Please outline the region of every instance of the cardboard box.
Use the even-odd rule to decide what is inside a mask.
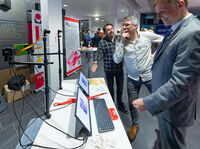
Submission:
[[[8,85],[4,85],[4,93],[7,99],[7,102],[10,103],[16,100],[23,98],[23,94],[25,97],[26,96],[30,94],[30,84],[26,79],[26,84],[22,86],[22,89],[21,90],[17,90],[13,91],[15,90],[10,90],[8,87]],[[23,93],[22,95],[22,91]]]
[[[15,68],[11,70],[11,74],[10,75],[10,70],[8,69],[0,70],[0,94],[3,95],[4,91],[4,85],[6,85],[10,77],[14,76],[13,70],[14,70],[16,74],[23,74],[25,76],[26,80],[29,80],[30,74],[30,70],[29,66],[25,66],[23,67]]]

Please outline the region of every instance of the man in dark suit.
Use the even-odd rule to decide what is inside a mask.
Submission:
[[[171,35],[168,31],[168,37],[165,37],[163,43],[161,41],[160,47],[158,48],[154,58],[154,62],[152,66],[152,94],[143,98],[138,99],[133,101],[133,105],[137,110],[142,111],[146,109],[153,115],[157,115],[158,121],[161,137],[162,145],[162,149],[186,149],[185,135],[186,137],[186,128],[192,125],[193,121],[196,117],[196,110],[197,94],[199,89],[200,77],[200,21],[188,12],[188,0],[154,0],[154,5],[159,19],[161,19],[165,25],[172,25],[172,30]]]

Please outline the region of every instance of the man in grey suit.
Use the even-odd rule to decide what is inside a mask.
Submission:
[[[168,37],[164,38],[164,42],[160,44],[160,46],[157,51],[154,58],[154,62],[152,66],[152,94],[143,98],[138,99],[133,101],[133,105],[137,110],[142,111],[146,109],[153,115],[157,115],[158,121],[161,137],[162,145],[162,149],[186,149],[185,135],[186,137],[186,128],[192,125],[194,120],[196,117],[196,110],[197,94],[199,89],[200,71],[200,21],[188,12],[188,0],[154,0],[154,6],[159,19],[162,19],[165,25],[172,25],[172,31],[170,35],[168,33]]]

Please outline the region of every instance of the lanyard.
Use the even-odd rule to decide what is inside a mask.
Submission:
[[[64,102],[56,102],[53,104],[54,106],[63,105],[74,103],[76,102],[76,98],[68,98],[68,100]],[[108,93],[105,92],[103,93],[102,93],[89,97],[91,96],[86,97],[89,99],[87,100],[97,99],[99,95],[100,96]]]

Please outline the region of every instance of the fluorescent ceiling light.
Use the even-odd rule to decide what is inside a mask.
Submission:
[[[121,8],[121,12],[124,12],[123,8],[122,10]]]
[[[95,21],[98,21],[99,19],[100,18],[95,18]]]
[[[64,7],[68,7],[68,5],[64,4]]]

